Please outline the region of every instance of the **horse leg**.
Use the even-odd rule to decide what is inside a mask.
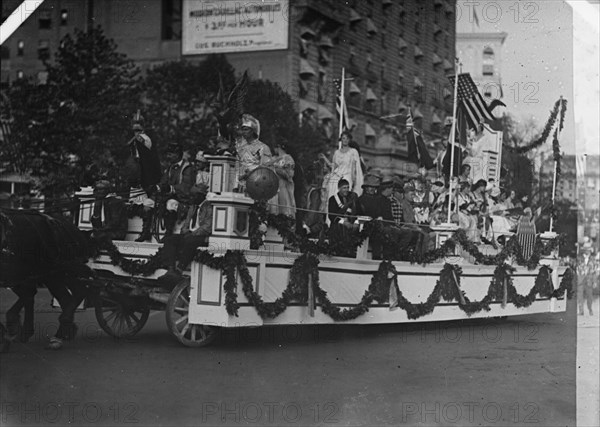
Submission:
[[[74,316],[77,309],[87,294],[87,290],[85,286],[73,281],[67,281],[70,279],[64,279],[67,283],[50,282],[47,284],[52,293],[56,295],[57,299],[59,295],[63,301],[61,304],[62,311],[59,317],[59,327],[56,333],[55,337],[61,340],[70,340],[74,338],[78,329],[74,321]]]
[[[9,336],[18,337],[21,342],[26,342],[34,335],[34,298],[37,292],[35,285],[20,287],[11,289],[18,297],[18,299],[8,311],[6,315],[8,331]],[[20,319],[20,311],[24,308],[24,322],[21,326]]]

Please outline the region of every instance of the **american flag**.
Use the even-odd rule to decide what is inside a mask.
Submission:
[[[477,129],[481,122],[487,120],[491,121],[496,119],[492,113],[492,109],[487,104],[477,89],[476,85],[469,73],[464,73],[458,75],[458,81],[457,96],[460,108],[466,119],[468,128],[473,129]],[[455,76],[448,76],[453,87]],[[492,104],[505,105],[496,100]]]
[[[339,133],[341,136],[341,133],[349,128],[349,122],[347,109],[344,97],[342,95],[342,83],[341,79],[334,79],[333,82],[335,86],[336,92],[336,110],[338,114],[339,120]]]

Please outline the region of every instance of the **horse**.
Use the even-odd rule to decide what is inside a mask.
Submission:
[[[26,343],[34,333],[34,298],[39,284],[44,284],[59,303],[62,311],[59,317],[59,326],[55,336],[50,341],[49,348],[57,349],[62,347],[62,340],[74,338],[76,327],[73,321],[76,309],[87,295],[87,287],[82,280],[92,278],[95,274],[86,264],[95,249],[90,238],[73,224],[62,219],[55,218],[35,210],[1,209],[0,214],[0,287],[10,288],[19,298],[6,314],[7,327],[0,324],[3,341],[3,351],[8,351],[11,342],[18,340]],[[23,308],[25,312],[22,326],[20,320],[20,313]]]

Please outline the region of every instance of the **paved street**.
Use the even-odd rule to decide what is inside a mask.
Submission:
[[[203,349],[185,348],[169,335],[162,312],[153,313],[144,330],[129,341],[115,341],[100,331],[91,309],[78,315],[79,337],[59,352],[44,350],[45,336],[56,329],[56,314],[47,309],[47,301],[41,293],[38,297],[38,333],[30,343],[13,345],[10,353],[1,355],[1,425],[40,425],[46,423],[84,425],[124,425],[134,423],[142,425],[370,425],[538,425],[575,426],[576,413],[576,335],[577,319],[575,301],[569,301],[567,313],[524,316],[501,320],[477,320],[442,324],[320,327],[280,327],[229,331],[210,347]],[[10,300],[2,289],[2,318]]]

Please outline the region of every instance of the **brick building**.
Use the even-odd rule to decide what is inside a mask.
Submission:
[[[404,131],[406,112],[410,107],[415,118],[422,117],[422,126],[433,156],[436,152],[444,117],[452,113],[452,94],[446,75],[454,72],[455,44],[455,0],[435,0],[424,2],[413,0],[353,0],[342,2],[331,0],[290,0],[273,19],[284,19],[287,23],[287,49],[231,52],[225,55],[239,73],[248,68],[250,76],[278,82],[298,103],[298,111],[306,119],[318,126],[335,141],[337,134],[337,118],[333,80],[341,77],[342,67],[346,70],[347,81],[344,88],[355,139],[360,145],[368,167],[382,172],[411,173],[416,167],[406,164],[407,147]],[[77,27],[84,29],[90,22],[102,26],[108,37],[113,38],[122,52],[135,61],[143,70],[165,61],[185,59],[193,61],[202,59],[202,55],[182,55],[182,34],[188,18],[183,13],[185,0],[166,0],[158,1],[136,0],[125,1],[113,0],[46,0],[2,46],[2,70],[1,79],[3,86],[23,76],[36,76],[42,84],[46,78],[43,62],[58,46],[62,37]],[[5,0],[2,11],[4,18],[18,6],[19,0]]]

